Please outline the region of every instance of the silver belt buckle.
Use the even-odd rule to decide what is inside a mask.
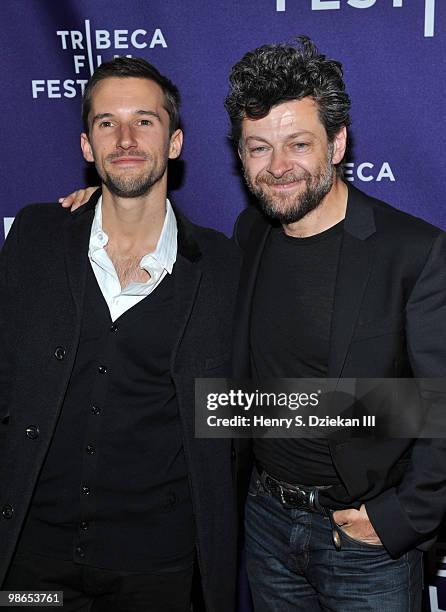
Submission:
[[[306,510],[310,512],[315,512],[316,510],[315,503],[316,493],[314,489],[309,492],[305,491],[299,487],[298,490],[301,500],[302,507]]]

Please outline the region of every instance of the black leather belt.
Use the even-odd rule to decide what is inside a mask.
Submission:
[[[329,486],[317,486],[295,485],[281,481],[268,474],[266,471],[258,467],[259,476],[260,480],[266,491],[276,498],[286,507],[300,509],[310,512],[326,515],[326,511],[319,502],[318,498],[320,490],[329,488]]]
[[[268,474],[260,465],[256,464],[256,468],[259,475],[259,479],[266,491],[279,500],[284,507],[299,509],[309,512],[319,514],[329,519],[332,532],[332,541],[336,550],[340,552],[342,545],[341,532],[333,517],[333,511],[329,508],[322,506],[319,501],[319,491],[331,488],[331,485],[323,486],[317,486],[295,485],[281,481]]]

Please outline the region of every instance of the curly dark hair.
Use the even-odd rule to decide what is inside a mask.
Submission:
[[[265,45],[245,54],[243,58],[233,66],[230,76],[230,91],[225,101],[225,106],[230,118],[232,129],[232,138],[238,146],[240,141],[242,121],[245,117],[253,119],[265,117],[274,106],[289,100],[299,100],[306,97],[312,97],[317,105],[321,122],[324,126],[330,143],[343,126],[349,127],[350,121],[349,113],[350,99],[345,90],[342,67],[340,63],[321,54],[315,44],[307,36],[299,36],[296,44],[279,44]]]
[[[150,80],[158,84],[161,88],[164,94],[164,105],[165,109],[169,115],[169,130],[170,136],[180,125],[180,94],[178,89],[172,81],[160,73],[157,68],[142,58],[119,57],[102,64],[97,68],[88,82],[85,88],[82,101],[82,119],[85,133],[88,135],[89,131],[88,117],[91,109],[93,92],[98,83],[105,79],[114,77],[121,78],[135,77]]]

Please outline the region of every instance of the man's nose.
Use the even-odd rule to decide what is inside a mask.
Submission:
[[[119,130],[117,144],[116,142],[117,147],[124,149],[128,149],[137,146],[137,142],[131,126],[124,124],[120,126]]]
[[[292,170],[293,166],[291,161],[288,157],[285,152],[281,151],[273,151],[271,155],[270,162],[268,166],[267,171],[276,178],[280,178],[289,171]]]

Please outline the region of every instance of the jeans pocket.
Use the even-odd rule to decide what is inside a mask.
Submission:
[[[339,531],[341,535],[346,541],[358,546],[358,545],[366,548],[373,549],[378,551],[384,549],[383,544],[374,544],[363,541],[358,539],[351,536],[344,530],[342,526],[337,525]]]

